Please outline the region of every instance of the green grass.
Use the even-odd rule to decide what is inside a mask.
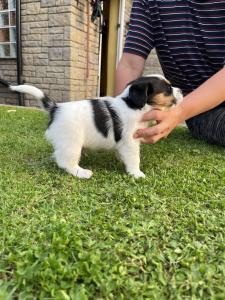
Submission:
[[[38,110],[17,109],[13,112],[6,112],[10,107],[0,107],[0,296],[0,300],[18,299],[22,300],[33,299],[75,300],[96,299],[163,299],[225,299],[225,214],[225,154],[223,148],[207,144],[193,139],[186,128],[177,128],[168,138],[152,146],[146,144],[142,148],[142,169],[146,175],[146,179],[136,180],[125,174],[122,164],[112,152],[88,152],[83,156],[81,166],[90,167],[95,173],[89,181],[74,178],[58,168],[50,158],[52,150],[45,140],[43,134],[47,124],[47,116]]]

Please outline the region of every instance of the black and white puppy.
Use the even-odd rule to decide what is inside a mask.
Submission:
[[[59,167],[64,169],[69,173],[80,178],[89,178],[93,175],[91,170],[83,169],[79,164],[82,148],[97,149],[116,149],[125,165],[127,172],[136,178],[145,177],[144,173],[140,169],[140,156],[139,152],[140,144],[140,139],[134,139],[133,135],[138,129],[147,127],[148,124],[141,121],[144,114],[151,109],[155,108],[160,109],[166,109],[178,103],[183,98],[180,90],[171,86],[171,85],[162,75],[151,75],[138,78],[129,84],[122,94],[116,97],[103,97],[98,99],[77,101],[62,103],[57,103],[36,87],[28,85],[20,85],[16,86],[0,79],[0,82],[12,91],[29,94],[41,101],[44,108],[49,114],[49,125],[46,131],[46,138],[54,146],[54,157]]]

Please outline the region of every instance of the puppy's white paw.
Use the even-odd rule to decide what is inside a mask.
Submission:
[[[129,172],[131,176],[132,175],[134,178],[145,178],[145,174],[141,171],[140,170],[133,172]]]
[[[93,174],[93,172],[91,170],[79,168],[77,171],[77,172],[76,176],[80,178],[89,179]]]

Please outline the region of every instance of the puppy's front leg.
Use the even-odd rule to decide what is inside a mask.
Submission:
[[[140,142],[137,140],[135,140],[131,139],[131,140],[123,142],[122,144],[117,147],[119,148],[117,148],[121,158],[125,165],[126,169],[127,172],[136,178],[145,177],[145,175],[140,169]]]

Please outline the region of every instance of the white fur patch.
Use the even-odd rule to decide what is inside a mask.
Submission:
[[[39,89],[33,86],[27,85],[21,85],[17,86],[10,86],[10,90],[22,93],[26,93],[33,96],[34,97],[39,100],[43,99],[44,97],[44,92]]]

